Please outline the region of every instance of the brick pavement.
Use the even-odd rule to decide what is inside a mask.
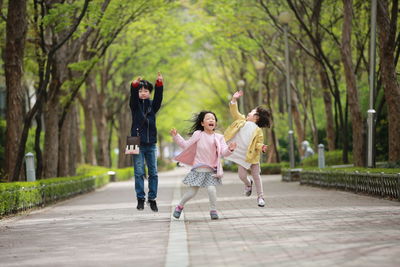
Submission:
[[[177,185],[186,171],[180,168],[174,171],[160,174],[158,202],[160,213],[153,213],[147,208],[141,212],[134,210],[136,206],[132,182],[113,183],[100,190],[39,210],[0,221],[0,266],[165,266],[167,259],[174,259],[176,249],[171,249],[174,229],[185,230],[187,240],[185,245],[190,266],[400,266],[400,203],[346,192],[301,186],[297,183],[282,183],[279,176],[262,176],[267,205],[264,209],[257,206],[255,196],[247,197],[242,196],[243,186],[234,173],[226,173],[223,186],[218,188],[218,205],[220,220],[210,221],[206,190],[200,190],[198,195],[185,206],[185,220],[171,221],[171,211],[177,191],[182,194],[186,189]],[[177,246],[182,253],[183,246]]]

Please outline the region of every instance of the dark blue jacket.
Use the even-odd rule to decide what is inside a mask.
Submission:
[[[141,138],[141,144],[153,144],[157,142],[156,112],[160,109],[163,97],[163,85],[162,81],[156,81],[154,96],[153,100],[147,99],[139,99],[139,90],[138,86],[133,83],[131,85],[130,107],[131,109],[132,119],[131,136],[138,136],[137,129],[139,129],[139,134]]]

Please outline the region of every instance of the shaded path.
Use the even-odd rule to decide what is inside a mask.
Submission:
[[[136,203],[132,181],[109,184],[103,189],[62,202],[44,209],[0,221],[0,266],[165,266],[167,258],[172,259],[177,258],[176,250],[168,246],[174,231],[183,231],[187,238],[188,259],[191,266],[400,266],[400,203],[346,192],[301,186],[297,183],[282,183],[279,176],[262,176],[267,204],[266,208],[257,208],[255,196],[249,198],[242,196],[242,186],[234,173],[226,173],[223,186],[218,188],[218,207],[220,211],[220,220],[211,222],[208,212],[208,197],[205,190],[200,190],[198,195],[185,207],[185,221],[171,221],[172,202],[186,189],[180,187],[180,181],[186,170],[180,168],[171,172],[160,173],[159,184],[159,213],[154,213],[147,207],[141,212],[135,211]],[[173,228],[180,224],[186,227]],[[179,239],[182,232],[175,235]]]

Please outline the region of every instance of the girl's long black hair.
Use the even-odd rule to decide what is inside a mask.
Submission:
[[[196,114],[195,113],[193,117],[190,121],[194,122],[193,123],[193,124],[189,130],[189,135],[192,135],[195,131],[199,130],[204,131],[204,127],[200,124],[202,123],[204,119],[206,114],[209,113],[213,114],[216,122],[218,121],[217,118],[216,114],[214,112],[210,111],[203,110]]]

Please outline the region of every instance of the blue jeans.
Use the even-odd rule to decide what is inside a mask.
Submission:
[[[145,199],[146,195],[144,189],[145,164],[146,161],[148,172],[148,184],[149,190],[148,195],[148,199],[154,200],[157,196],[158,183],[157,160],[157,149],[156,144],[150,144],[148,145],[140,145],[140,154],[133,155],[133,162],[135,182],[135,187],[136,195],[138,199]]]

